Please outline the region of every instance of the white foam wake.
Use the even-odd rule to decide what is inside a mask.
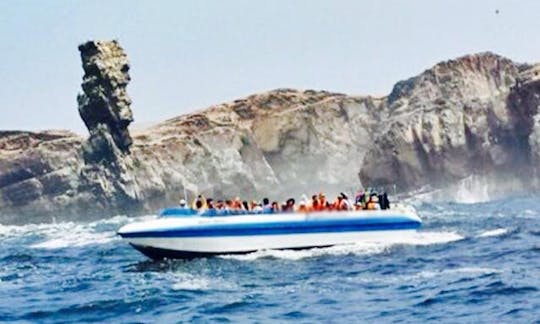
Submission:
[[[478,235],[477,237],[491,237],[503,235],[507,233],[508,233],[508,229],[502,228],[498,228],[500,229],[497,229],[486,231]]]
[[[245,261],[250,261],[265,258],[273,258],[291,260],[297,260],[325,255],[345,255],[349,254],[360,255],[380,254],[386,251],[393,246],[398,245],[418,245],[423,246],[428,245],[449,243],[463,239],[464,237],[454,232],[418,232],[409,237],[404,236],[397,239],[375,241],[358,243],[354,244],[338,245],[326,248],[317,248],[301,250],[264,250],[242,255],[225,255],[220,258],[234,259]]]
[[[105,244],[115,240],[121,240],[116,234],[116,230],[122,225],[134,221],[139,221],[156,217],[154,216],[144,216],[140,218],[133,219],[126,216],[116,216],[111,218],[85,224],[77,223],[68,223],[52,224],[42,233],[45,237],[44,241],[31,245],[32,248],[51,249],[57,249],[71,247],[79,247],[89,245],[94,245]]]
[[[29,247],[40,249],[56,249],[70,247],[77,247],[96,244],[105,244],[119,239],[116,235],[116,230],[122,225],[132,221],[150,218],[156,216],[145,216],[141,218],[129,218],[126,216],[117,216],[88,223],[65,222],[59,223],[29,224],[20,226],[12,225],[0,225],[0,239],[7,239],[30,238],[31,243]]]

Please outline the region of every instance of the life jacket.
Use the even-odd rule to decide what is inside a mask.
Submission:
[[[307,206],[305,205],[300,205],[298,208],[297,212],[301,213],[305,213],[309,212],[309,210]]]
[[[337,199],[332,203],[331,208],[332,206],[332,210],[341,210],[343,201],[342,199],[340,200],[341,199]]]
[[[368,201],[367,208],[365,209],[370,210],[374,210],[378,209],[376,207],[376,203],[371,201],[369,203]]]
[[[317,206],[317,210],[320,211],[321,211],[325,210],[327,206],[326,207],[327,203],[325,199],[320,199],[319,201],[319,205]]]

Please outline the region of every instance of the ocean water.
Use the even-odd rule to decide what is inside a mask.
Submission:
[[[119,216],[91,223],[67,223],[15,226],[0,225],[0,321],[37,322],[201,322],[363,322],[385,323],[390,322],[517,322],[521,323],[540,322],[540,200],[536,197],[517,197],[503,200],[472,204],[420,202],[412,200],[424,221],[424,225],[414,238],[397,244],[375,243],[296,251],[265,251],[243,255],[160,262],[151,261],[120,240],[114,233],[120,226],[135,219]]]

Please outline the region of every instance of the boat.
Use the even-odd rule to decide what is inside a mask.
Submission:
[[[200,214],[191,209],[171,208],[163,210],[158,218],[128,224],[118,229],[118,234],[136,249],[152,259],[175,258],[192,258],[226,254],[250,253],[260,250],[304,249],[356,243],[368,241],[399,241],[412,234],[421,226],[422,222],[413,207],[395,204],[392,209],[380,210],[340,211],[326,211],[302,213],[251,214],[233,215],[220,215],[205,213]]]

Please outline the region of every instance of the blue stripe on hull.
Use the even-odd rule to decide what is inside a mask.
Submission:
[[[279,223],[251,224],[220,225],[202,226],[198,228],[172,229],[138,232],[124,233],[119,234],[125,238],[141,238],[178,237],[204,237],[237,236],[269,235],[290,234],[323,233],[349,232],[395,230],[418,229],[422,223],[416,221],[406,220],[404,219],[400,221],[381,222],[379,218],[377,223],[370,220],[342,221],[338,220],[332,221],[283,222]]]

